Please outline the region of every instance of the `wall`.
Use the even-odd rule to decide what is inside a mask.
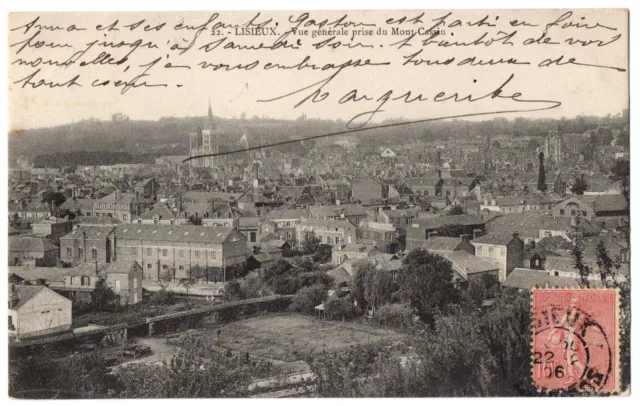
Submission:
[[[72,318],[71,302],[63,297],[47,289],[43,289],[28,302],[18,309],[16,309],[17,317],[13,322],[17,330],[17,334],[19,338],[67,330],[71,328]]]

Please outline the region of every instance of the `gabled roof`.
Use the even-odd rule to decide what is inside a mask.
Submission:
[[[9,266],[9,275],[14,274],[22,279],[26,281],[31,282],[43,279],[47,282],[60,282],[64,281],[64,269],[52,267],[41,267],[19,266]]]
[[[191,225],[156,225],[134,224],[125,224],[116,227],[116,238],[121,239],[136,239],[165,241],[211,243],[220,244],[226,242],[231,238],[246,239],[243,235],[234,228],[230,227],[207,227]]]
[[[492,245],[505,246],[514,238],[512,234],[506,233],[491,233],[475,238],[469,242],[473,244],[485,244]]]
[[[67,234],[61,237],[60,239],[69,239],[86,238],[87,240],[106,239],[112,233],[116,226],[106,225],[108,226],[94,225],[81,225]]]
[[[460,238],[439,236],[433,236],[426,240],[420,242],[420,247],[430,251],[454,252],[459,245],[460,245],[462,241]]]
[[[461,250],[442,254],[442,256],[451,261],[453,269],[460,274],[463,278],[467,279],[470,274],[481,273],[500,270],[497,264],[482,258],[474,256],[466,251]]]
[[[165,206],[161,206],[153,209],[135,218],[136,219],[147,220],[151,220],[157,217],[162,220],[166,220],[175,219],[175,215]]]
[[[17,304],[16,302],[12,308],[17,309],[21,307],[27,303],[34,297],[44,289],[47,287],[43,286],[17,285],[12,295],[12,298],[18,298]]]
[[[552,275],[550,275],[545,271],[520,268],[515,268],[508,276],[501,286],[529,290],[535,287],[567,287],[576,288],[580,287],[577,279]]]
[[[55,251],[59,250],[59,247],[46,238],[30,236],[18,235],[20,236],[14,236],[9,238],[9,251],[20,252],[42,252]]]

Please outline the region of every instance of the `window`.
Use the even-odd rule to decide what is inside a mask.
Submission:
[[[488,254],[489,256],[493,256],[494,254],[494,249],[493,247],[489,247],[488,250]]]
[[[332,243],[332,238],[331,236],[327,236],[327,244],[332,244],[333,242]]]
[[[571,215],[574,216],[575,216],[576,211],[572,209],[571,211]]]
[[[89,286],[90,284],[90,278],[87,276],[82,276],[81,279],[81,285],[84,286]]]
[[[84,252],[83,248],[78,248],[78,258],[83,258],[84,256]]]
[[[392,275],[392,280],[395,284],[397,281],[397,274],[395,271]]]
[[[291,236],[291,232],[287,231],[286,233],[286,237],[287,239],[291,239],[292,238]]]
[[[250,242],[256,242],[256,233],[254,232],[250,232]]]
[[[92,248],[91,251],[91,255],[92,259],[97,259],[98,257],[98,252],[96,248]]]
[[[287,227],[291,227],[291,222],[289,221],[287,221],[286,224]]]
[[[197,258],[199,258],[200,254],[200,252],[196,250],[194,253],[194,256]]]
[[[120,280],[116,280],[115,283],[115,292],[119,292],[121,288],[121,282]]]
[[[162,254],[165,258],[168,254],[168,250],[166,249],[162,249]]]
[[[152,251],[151,248],[147,248],[146,251],[147,255],[150,256],[152,255]]]
[[[136,289],[137,289],[137,278],[134,278],[133,281],[133,288]]]
[[[140,224],[142,224],[142,220],[140,219],[138,219],[137,223]]]
[[[159,223],[159,219],[158,217],[154,217],[153,219],[154,225],[158,225]]]
[[[138,250],[137,247],[131,247],[130,249],[130,253],[133,255],[137,255],[138,254]]]
[[[122,218],[123,221],[127,221],[127,216],[128,215],[124,214],[123,213]]]
[[[584,210],[583,209],[582,214],[583,216],[587,216],[587,212]]]
[[[180,265],[178,269],[181,271],[185,270],[184,269],[184,266],[182,265]]]
[[[148,263],[150,264],[147,264],[147,268],[150,269],[152,268],[152,264]]]
[[[184,252],[183,250],[179,250],[178,253],[178,255],[180,258],[184,257]]]
[[[211,257],[212,259],[216,259],[216,251],[211,251]]]
[[[67,248],[67,257],[72,257],[73,253],[73,252],[72,248]]]

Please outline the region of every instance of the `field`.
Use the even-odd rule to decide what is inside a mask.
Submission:
[[[402,339],[403,335],[393,331],[375,327],[361,322],[347,322],[327,321],[317,318],[295,314],[281,314],[258,317],[235,322],[220,326],[220,341],[215,340],[217,345],[236,351],[284,361],[291,361],[300,360],[304,355],[312,352],[331,351],[343,349],[353,345],[357,345],[383,341],[392,342]],[[214,339],[213,333],[210,337]]]

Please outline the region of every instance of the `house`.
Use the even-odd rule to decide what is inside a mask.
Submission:
[[[154,178],[148,178],[140,181],[135,184],[134,189],[135,198],[138,200],[145,199],[149,199],[155,196],[158,191],[159,187],[158,183],[156,182]]]
[[[115,226],[111,225],[83,225],[75,228],[74,230],[60,238],[60,259],[65,262],[73,265],[77,265],[83,263],[94,263],[103,264],[112,262],[115,255]]]
[[[235,228],[225,227],[206,227],[189,225],[169,226],[132,224],[125,224],[115,228],[115,248],[118,261],[136,261],[142,266],[145,279],[158,280],[167,277],[177,280],[190,277],[191,268],[198,266],[202,268],[218,270],[225,278],[235,275],[241,275],[245,270],[246,262],[249,255],[246,237]]]
[[[514,268],[522,266],[524,255],[524,241],[520,238],[517,232],[511,235],[505,234],[488,234],[474,239],[470,242],[476,247],[475,256],[497,263],[499,266],[499,279],[502,283]]]
[[[55,244],[59,246],[60,238],[72,230],[73,225],[72,222],[62,219],[37,219],[32,224],[33,235],[37,237],[45,237]]]
[[[406,229],[411,226],[413,219],[417,217],[417,214],[415,210],[403,209],[398,210],[381,210],[377,216],[377,220],[382,223],[386,223],[391,224],[397,229],[402,231],[402,233],[405,233]]]
[[[94,216],[103,216],[112,217],[125,223],[131,223],[134,217],[141,215],[153,206],[154,201],[138,195],[129,193],[122,193],[117,190],[98,200],[94,201]]]
[[[571,217],[580,215],[584,218],[592,220],[595,217],[616,217],[629,215],[629,208],[626,200],[622,194],[603,194],[601,195],[591,195],[573,196],[555,205],[552,210],[555,216],[564,216]]]
[[[146,212],[143,214],[135,217],[133,221],[134,223],[143,224],[170,225],[174,225],[176,222],[176,215],[170,210],[166,206],[162,205]]]
[[[19,340],[26,338],[70,330],[72,323],[72,305],[71,301],[56,293],[45,286],[35,286],[25,285],[17,286],[12,284],[9,291],[8,312],[9,335]]]
[[[454,237],[437,236],[437,235],[423,241],[411,240],[411,244],[407,244],[406,250],[410,251],[417,248],[422,248],[434,253],[449,253],[457,251],[465,251],[473,255],[475,254],[475,246],[470,243],[470,235],[462,235],[458,238]]]
[[[141,265],[136,261],[118,260],[105,266],[100,272],[99,276],[105,278],[106,285],[112,289],[115,294],[119,296],[121,305],[136,304],[142,300],[142,293],[143,271]]]
[[[48,203],[35,200],[31,201],[21,200],[20,202],[9,205],[9,212],[10,218],[31,219],[48,219],[51,215],[51,208]]]
[[[576,233],[581,236],[590,236],[599,235],[601,231],[597,225],[590,221],[584,218],[577,219],[569,217],[548,215],[543,212],[533,211],[515,214],[506,214],[496,218],[487,225],[487,232],[494,234],[508,233],[515,229],[519,230],[520,238],[527,242],[536,242],[545,237],[561,236],[569,241],[574,237]]]
[[[359,259],[370,258],[379,254],[383,253],[383,251],[375,245],[371,244],[345,243],[338,243],[332,249],[332,264],[339,265],[348,260],[355,260]]]
[[[555,256],[553,257],[548,257],[545,266],[546,272],[550,275],[580,280],[580,275],[575,265],[575,263],[572,257]],[[597,263],[595,258],[585,258],[584,263],[592,270],[586,278],[591,282],[602,282]],[[620,269],[614,269],[615,275],[616,273],[615,279],[618,283],[625,281],[629,275],[629,264],[621,264]]]
[[[357,230],[357,238],[356,242],[362,244],[373,244],[377,245],[379,249],[386,253],[394,253],[399,250],[397,229],[391,224],[368,221],[362,221]]]
[[[481,215],[471,214],[464,214],[460,215],[455,215],[420,217],[412,222],[411,227],[407,228],[407,245],[414,244],[419,244],[433,236],[437,235],[438,230],[446,229],[450,229],[448,235],[458,237],[464,234],[474,236],[478,236],[484,233],[486,224],[489,220],[494,221],[492,217],[485,217]]]
[[[51,267],[56,266],[60,251],[58,246],[54,244],[47,238],[25,235],[18,235],[9,238],[9,265],[27,265],[45,267]]]
[[[292,208],[303,209],[315,203],[315,200],[309,190],[306,186],[284,186],[277,189],[275,196],[276,200],[282,204],[287,208]]]
[[[520,268],[514,268],[513,270],[502,284],[502,288],[508,288],[529,291],[535,287],[545,288],[546,287],[556,287],[579,288],[580,286],[577,279],[575,278],[553,275],[544,270],[539,270]]]
[[[356,227],[348,221],[342,220],[333,220],[305,219],[303,218],[295,228],[297,241],[303,242],[305,233],[312,231],[321,243],[332,245],[345,242],[348,243],[356,242]]]
[[[261,227],[260,234],[264,235],[269,233],[273,233],[278,236],[278,238],[289,242],[293,250],[298,250],[300,242],[296,228],[299,225],[303,218],[309,218],[309,213],[308,209],[275,209],[266,214],[262,222]]]
[[[416,177],[407,179],[406,184],[414,194],[424,196],[442,196],[441,189],[442,185],[444,182],[439,175],[433,175],[431,176]]]
[[[457,250],[459,251],[437,253],[449,260],[456,275],[454,275],[454,282],[470,282],[473,280],[481,280],[484,278],[493,278],[497,284],[499,277],[499,265],[494,261],[488,260],[484,258],[475,256],[464,250]]]

